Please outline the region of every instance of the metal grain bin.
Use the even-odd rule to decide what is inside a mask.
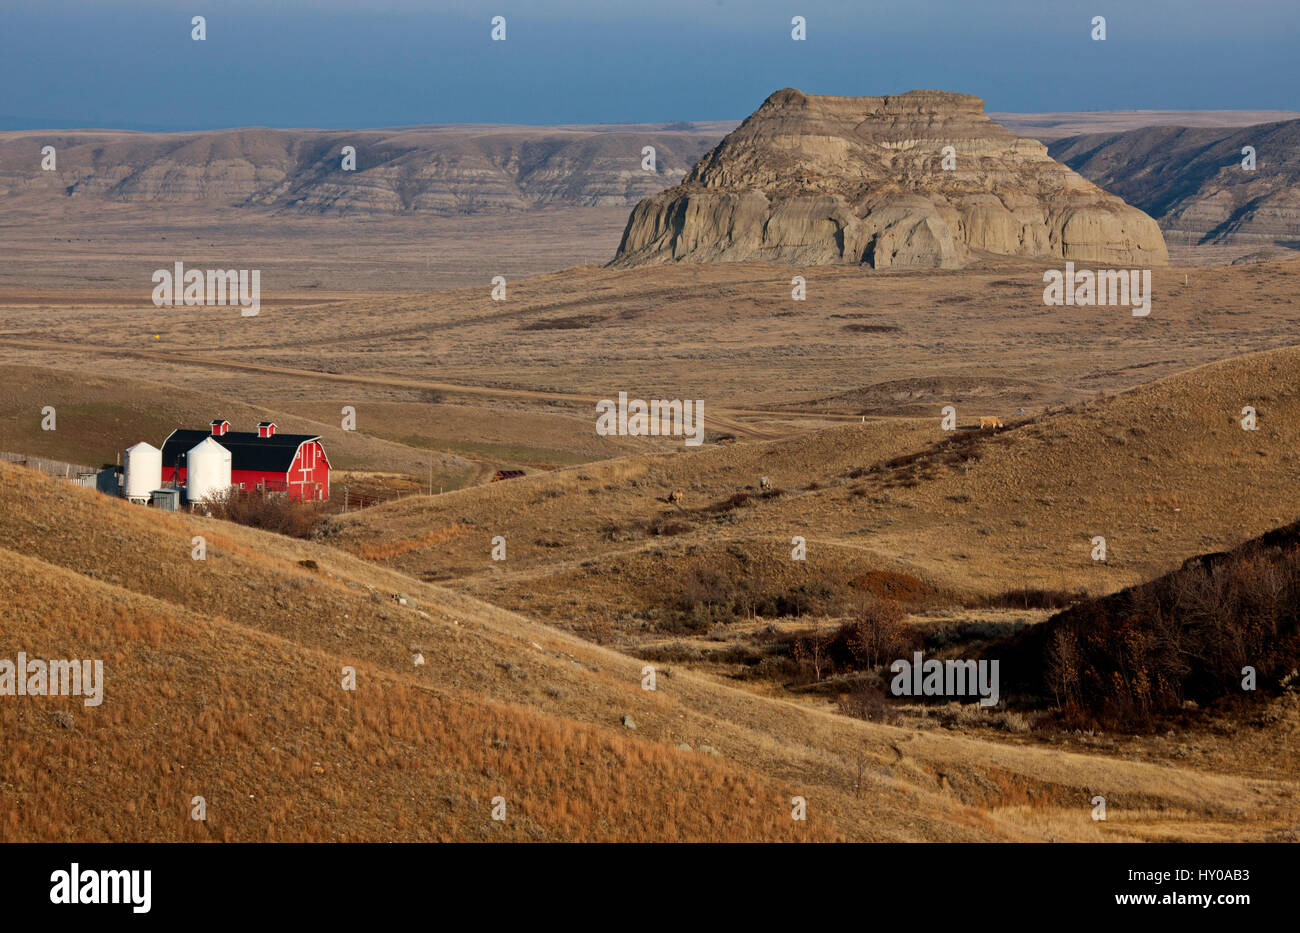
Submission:
[[[230,451],[209,436],[189,450],[186,455],[186,500],[193,504],[215,495],[224,494],[231,485],[231,471],[232,457]]]
[[[152,491],[161,486],[162,451],[145,442],[140,442],[126,450],[123,457],[124,467],[123,496],[134,502],[150,502]]]

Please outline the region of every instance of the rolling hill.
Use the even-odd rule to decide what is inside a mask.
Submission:
[[[424,576],[579,631],[612,618],[621,644],[663,628],[689,580],[708,567],[762,580],[768,590],[788,593],[804,583],[831,586],[858,573],[900,571],[955,599],[979,598],[1022,587],[1108,592],[1149,578],[1196,554],[1233,545],[1300,515],[1300,348],[1291,347],[1215,362],[1098,400],[1021,419],[996,433],[970,427],[979,409],[959,408],[960,431],[944,433],[938,419],[891,419],[813,431],[794,438],[668,454],[632,456],[432,498],[414,498],[332,521],[338,545],[409,574]],[[420,537],[430,528],[464,528],[465,534],[424,546]],[[507,562],[491,562],[487,540],[497,534],[509,541]],[[790,539],[797,534],[808,540],[808,560],[801,565],[789,559]],[[1106,562],[1090,559],[1095,535],[1107,539]],[[1257,410],[1258,430],[1241,429],[1244,406]],[[758,490],[760,476],[768,476],[779,493]],[[680,504],[666,501],[674,488],[686,493]]]
[[[322,544],[291,540],[194,516],[149,511],[0,463],[0,656],[94,657],[105,661],[105,699],[93,709],[74,698],[29,698],[0,705],[5,748],[0,764],[0,836],[6,840],[385,839],[1006,839],[1269,838],[1296,813],[1288,782],[977,740],[960,734],[871,725],[797,703],[759,697],[704,676],[663,666],[656,692],[641,689],[641,663],[518,616],[354,558]],[[1087,796],[1103,786],[1113,803],[1110,823],[1090,821]],[[793,794],[809,800],[808,822],[789,819]],[[190,558],[195,534],[207,538],[206,561]],[[206,800],[207,821],[189,819],[195,795]],[[496,795],[507,800],[506,821],[489,816]],[[341,686],[344,664],[357,671],[356,691]],[[58,769],[30,767],[37,755]]]

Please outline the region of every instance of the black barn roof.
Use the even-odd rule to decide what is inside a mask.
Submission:
[[[255,432],[230,432],[212,439],[231,452],[231,469],[267,472],[288,472],[299,446],[306,442],[320,440],[318,435],[276,434],[270,437],[261,437]],[[165,468],[185,465],[184,457],[187,452],[206,438],[212,436],[210,431],[185,429],[179,429],[172,432],[164,442],[162,449],[162,463]]]

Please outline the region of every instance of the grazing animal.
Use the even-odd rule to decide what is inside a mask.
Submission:
[[[765,490],[770,489],[771,485],[769,477],[765,476],[760,477],[759,484],[761,489]]]
[[[981,417],[980,422],[980,429],[991,428],[996,429],[1004,427],[1001,421],[998,417]]]
[[[678,503],[684,498],[684,492],[679,489],[671,491],[666,500],[671,503]]]

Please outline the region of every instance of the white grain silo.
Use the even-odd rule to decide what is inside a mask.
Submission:
[[[148,503],[152,492],[161,485],[162,451],[145,442],[140,442],[126,450],[123,457],[124,469],[123,495],[131,501]]]
[[[225,493],[231,485],[231,469],[232,459],[230,451],[209,436],[189,450],[186,455],[186,499],[192,504],[214,495]]]

